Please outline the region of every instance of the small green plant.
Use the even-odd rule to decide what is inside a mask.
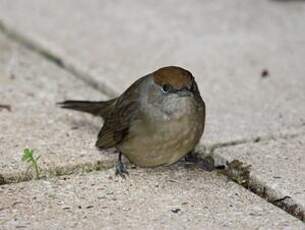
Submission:
[[[36,179],[39,179],[40,173],[39,167],[38,165],[38,161],[40,158],[40,156],[36,157],[34,155],[34,151],[31,149],[27,148],[23,150],[22,161],[27,162],[29,164],[30,164],[27,171],[31,168],[33,168],[35,172],[36,176]]]

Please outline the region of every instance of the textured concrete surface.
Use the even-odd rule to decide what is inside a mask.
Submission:
[[[0,35],[0,105],[11,105],[11,111],[0,106],[0,185],[5,175],[23,173],[27,166],[20,160],[24,147],[34,148],[37,154],[41,155],[40,166],[45,169],[52,169],[55,174],[67,174],[77,166],[85,171],[86,163],[96,164],[90,168],[111,167],[117,157],[111,151],[101,152],[95,149],[94,142],[102,121],[80,113],[62,110],[55,107],[55,102],[65,99],[104,99],[103,95],[68,73],[73,72],[109,95],[113,92],[121,92],[138,77],[164,65],[180,65],[191,70],[196,78],[207,105],[207,125],[203,141],[205,145],[241,140],[269,136],[256,140],[260,142],[216,149],[215,153],[228,160],[238,159],[247,164],[252,164],[251,173],[258,181],[284,197],[289,195],[304,211],[304,136],[292,138],[291,134],[305,132],[305,73],[304,68],[305,46],[305,2],[272,0],[248,1],[241,0],[229,1],[179,1],[166,0],[159,4],[152,1],[115,1],[43,0],[17,1],[0,0],[0,29],[18,38],[20,43],[27,43],[48,53],[48,58],[37,55]],[[82,229],[86,228],[142,228],[146,226],[153,228],[163,228],[219,229],[223,228],[276,229],[305,229],[304,224],[286,213],[219,175],[193,170],[186,170],[180,164],[167,168],[160,168],[153,170],[131,170],[131,175],[126,181],[113,177],[113,170],[89,174],[84,176],[74,175],[38,181],[0,186],[0,230],[20,228],[39,229],[47,226],[54,230],[61,227]],[[54,65],[54,61],[65,67],[68,72]],[[278,134],[291,135],[281,139]],[[59,58],[52,61],[52,55]],[[269,140],[272,135],[276,140]]]
[[[294,138],[265,141],[259,143],[247,144],[223,148],[218,149],[214,152],[229,160],[237,159],[251,165],[251,174],[256,176],[255,177],[259,180],[261,184],[264,184],[278,193],[277,196],[286,197],[289,201],[289,197],[294,200],[303,211],[305,210],[305,180],[304,182],[305,174],[305,135],[301,136],[298,136]]]
[[[35,150],[36,156],[40,155],[39,165],[44,169],[53,167],[71,166],[83,163],[92,163],[100,161],[106,164],[111,162],[117,157],[109,152],[102,152],[97,150],[94,146],[97,134],[102,123],[100,119],[74,112],[63,110],[56,107],[55,103],[64,99],[71,98],[76,98],[83,99],[85,95],[98,99],[102,99],[106,97],[94,90],[53,64],[34,54],[26,50],[16,43],[10,42],[0,33],[0,104],[7,104],[11,106],[11,112],[4,109],[0,109],[0,127],[1,131],[0,140],[0,174],[4,175],[22,171],[26,169],[27,165],[21,161],[21,156],[24,148],[29,147]]]
[[[46,181],[42,180],[16,184],[9,186],[5,185],[0,187],[0,225],[2,221],[2,229],[54,229],[172,229],[304,229],[304,224],[300,221],[242,188],[215,173],[209,173],[196,169],[186,169],[177,165],[173,167],[153,170],[130,170],[129,180],[123,180],[119,178],[113,178],[113,170],[92,173],[82,176],[62,177]]]
[[[2,0],[0,4],[0,20],[11,28],[20,32],[39,46],[44,47],[62,58],[64,63],[75,66],[93,77],[94,81],[120,92],[137,78],[161,66],[170,65],[180,65],[191,69],[199,82],[202,93],[206,99],[208,113],[205,143],[209,144],[249,138],[260,135],[266,135],[304,124],[304,116],[305,82],[303,63],[305,52],[305,1],[274,1],[270,0],[252,1],[239,0],[224,2],[220,0],[214,1],[175,1],[169,0],[158,3],[151,1],[118,1],[112,2],[95,0],[88,2],[70,0],[44,1],[38,0],[24,1],[20,0],[14,1]],[[265,68],[268,73],[265,78],[260,76]]]

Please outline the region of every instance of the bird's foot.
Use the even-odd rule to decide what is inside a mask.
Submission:
[[[195,164],[201,168],[202,169],[206,171],[213,171],[215,168],[215,164],[214,160],[211,156],[207,156],[203,158],[200,157],[198,153],[190,152],[185,156],[185,161],[190,163]]]
[[[189,162],[196,163],[201,160],[200,159],[198,156],[199,155],[193,152],[189,152],[185,157],[185,161]]]
[[[129,174],[127,170],[127,167],[120,161],[116,164],[115,169],[115,175],[118,175],[125,179],[126,179],[126,175],[130,175]]]

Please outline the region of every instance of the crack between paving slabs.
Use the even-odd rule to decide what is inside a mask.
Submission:
[[[104,82],[98,82],[94,80],[94,74],[90,73],[79,65],[75,64],[75,62],[70,58],[65,57],[65,58],[59,57],[62,56],[50,49],[45,45],[35,39],[30,37],[30,36],[13,29],[5,23],[0,18],[0,31],[7,37],[22,45],[29,50],[38,54],[44,58],[58,66],[59,68],[63,69],[93,88],[99,91],[107,96],[112,97],[117,96],[117,92],[113,88],[109,86]]]
[[[72,164],[64,166],[51,167],[47,169],[41,169],[40,175],[38,179],[44,179],[54,177],[69,175],[81,173],[88,173],[94,171],[100,171],[107,170],[113,168],[116,162],[117,161],[110,160],[106,161],[103,161],[87,162],[79,164]],[[30,181],[35,179],[35,175],[33,172],[29,172],[22,170],[24,171],[2,174],[0,174],[0,185],[10,184],[23,182]]]
[[[221,143],[217,143],[210,146],[206,146],[200,145],[198,149],[198,153],[200,158],[204,161],[207,157],[213,159],[213,162],[219,162],[223,165],[218,165],[218,167],[223,166],[221,170],[218,170],[219,173],[226,176],[227,178],[241,186],[270,203],[283,210],[287,213],[295,217],[304,222],[305,222],[305,207],[297,202],[292,198],[286,194],[283,194],[279,192],[267,185],[255,176],[251,174],[251,165],[247,165],[247,164],[238,160],[234,160],[230,162],[226,159],[220,155],[215,153],[215,150],[219,148],[224,148],[226,147],[249,143],[257,143],[262,141],[267,142],[272,140],[281,139],[285,139],[294,138],[305,134],[302,132],[298,133],[288,134],[273,135],[248,139],[237,140],[229,142]]]
[[[42,169],[41,178],[45,178],[47,176],[57,176],[68,175],[80,172],[87,172],[104,170],[109,169],[114,166],[114,161],[109,160],[105,162],[98,161],[92,162],[87,162],[79,164],[63,166],[54,167],[47,169]],[[265,137],[259,137],[251,139],[245,139],[222,143],[218,143],[210,146],[206,146],[200,145],[198,151],[200,158],[204,160],[208,156],[213,158],[213,160],[217,160],[227,165],[228,161],[222,157],[214,154],[215,149],[220,148],[238,145],[248,143],[255,143],[259,141],[265,141],[271,140],[276,138],[275,136],[267,136]],[[30,173],[26,173],[26,171],[16,173],[0,174],[0,185],[4,184],[17,183],[34,179],[34,174]],[[277,138],[286,138],[295,137],[302,134],[291,134],[287,135],[279,135]]]
[[[291,215],[305,222],[305,208],[300,205],[289,196],[282,194],[265,184],[254,176],[250,174],[250,166],[238,160],[229,161],[218,154],[214,154],[216,149],[248,143],[256,143],[262,141],[270,141],[279,138],[293,138],[303,134],[291,134],[274,136],[259,137],[251,139],[245,139],[222,143],[218,143],[210,146],[206,146],[200,145],[198,150],[199,158],[204,160],[208,157],[212,157],[213,162],[217,161],[225,163],[224,170],[219,170],[219,173],[225,176],[237,184],[242,186],[253,193],[259,196],[268,202],[280,208]],[[93,171],[98,171],[111,169],[116,162],[110,160],[102,162],[103,161],[88,162],[74,165],[60,166],[42,170],[41,175],[39,179],[75,174],[80,173],[87,173]],[[30,174],[23,170],[22,172],[6,174],[0,174],[0,185],[16,183],[29,181],[34,179],[35,175],[32,173]],[[230,170],[225,170],[231,165]]]
[[[291,197],[282,194],[268,186],[254,176],[250,174],[250,167],[242,162],[238,161],[238,164],[232,167],[231,170],[235,170],[235,173],[231,174],[223,170],[219,170],[220,173],[239,185],[243,186],[243,187],[262,198],[268,202],[283,210],[289,214],[305,222],[305,209],[296,202]],[[75,165],[61,166],[43,170],[39,179],[68,175],[79,173],[87,173],[93,171],[98,171],[110,169],[112,168],[115,162],[111,161],[101,162],[100,160],[95,162],[89,162]],[[16,183],[29,181],[35,178],[34,174],[27,174],[25,171],[17,173],[13,173],[5,175],[0,175],[0,185]],[[213,157],[213,159],[220,159],[228,165],[230,165],[230,163],[220,155],[214,153],[215,149],[230,146],[247,143],[255,143],[257,139],[253,139],[252,141],[241,140],[213,145],[208,151],[208,155]],[[201,149],[199,153],[203,159],[207,156],[206,151],[204,154]],[[268,138],[260,138],[260,140],[271,140],[275,138],[266,137]],[[294,137],[298,135],[285,135],[283,138]],[[241,180],[237,179],[240,175],[245,176]]]

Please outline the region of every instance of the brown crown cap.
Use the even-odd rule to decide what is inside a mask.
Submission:
[[[156,84],[162,86],[166,84],[170,85],[174,88],[176,89],[180,89],[191,86],[193,81],[193,77],[191,73],[187,70],[180,67],[174,66],[167,66],[169,67],[164,67],[159,69],[154,72],[153,73],[153,78]]]

